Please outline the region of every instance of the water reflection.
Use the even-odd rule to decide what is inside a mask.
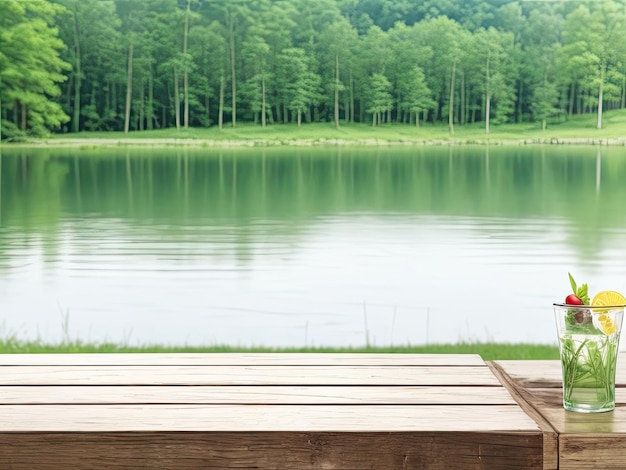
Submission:
[[[0,298],[4,313],[4,333],[53,341],[61,338],[65,315],[69,317],[69,335],[87,341],[129,341],[135,343],[309,345],[387,344],[475,340],[553,342],[554,332],[549,304],[567,295],[567,270],[596,290],[613,288],[626,291],[623,261],[626,257],[625,150],[620,148],[550,147],[469,147],[421,148],[188,150],[5,150],[0,159]]]

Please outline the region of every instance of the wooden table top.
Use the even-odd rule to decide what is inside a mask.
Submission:
[[[555,448],[549,444],[555,433],[546,433],[537,420],[522,409],[501,382],[504,364],[488,365],[475,355],[329,354],[129,354],[3,355],[0,364],[0,469],[119,468],[225,468],[318,469],[325,468],[360,469],[368,468],[431,469],[445,468],[484,469],[517,468],[534,469],[557,468]]]
[[[566,411],[562,404],[562,378],[560,361],[496,361],[491,364],[509,390],[518,400],[526,412],[536,420],[548,436],[552,431],[556,436],[556,451],[560,469],[626,469],[626,390],[626,353],[620,353],[618,358],[616,380],[616,409],[612,412],[589,414]]]

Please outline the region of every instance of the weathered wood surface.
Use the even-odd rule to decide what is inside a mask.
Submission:
[[[0,461],[2,468],[15,470],[106,469],[144,468],[151,469],[235,469],[310,470],[330,469],[353,470],[376,469],[429,469],[530,469],[541,468],[541,438],[538,434],[500,433],[441,433],[433,432],[353,433],[253,432],[238,433],[153,432],[120,434],[114,433],[56,433],[0,434]]]
[[[532,406],[528,402],[523,390],[513,384],[511,378],[504,373],[502,369],[493,363],[489,363],[493,372],[496,376],[507,389],[518,403],[523,411],[539,425],[543,432],[543,462],[544,468],[548,468],[555,469],[559,468],[558,455],[558,434],[552,425]]]
[[[235,365],[246,366],[290,365],[303,366],[329,366],[333,365],[348,366],[360,365],[365,366],[409,365],[418,366],[472,366],[485,367],[484,363],[480,356],[475,354],[398,354],[336,353],[230,353],[131,353],[101,354],[20,354],[0,355],[0,365],[52,365],[56,366],[69,365],[92,366],[96,365],[129,366],[145,366],[174,365],[195,366],[206,365],[229,366]]]
[[[545,419],[558,435],[558,460],[560,469],[622,469],[626,468],[626,386],[626,354],[620,353],[618,359],[616,397],[616,410],[612,412],[593,414],[588,414],[566,411],[562,404],[562,384],[560,361],[497,361],[493,364],[495,368],[503,373],[510,384],[512,393],[523,398],[528,406]]]
[[[416,385],[453,385],[502,386],[487,367],[433,366],[312,366],[123,366],[124,373],[120,374],[120,366],[9,366],[2,369],[1,385],[212,385],[217,386],[240,385],[357,385],[367,384],[371,386]]]
[[[562,384],[562,374],[560,362],[557,360],[552,361],[540,360],[525,360],[521,361],[510,360],[506,361],[495,361],[499,366],[506,370],[508,375],[518,383],[529,388],[560,388]],[[626,353],[620,353],[618,356],[616,378],[616,387],[626,387]]]
[[[447,355],[273,354],[182,354],[126,355],[0,355],[0,469],[157,468],[161,469],[216,468],[307,469],[337,468],[344,469],[499,469],[504,468],[557,469],[545,452],[545,434],[541,426],[524,412],[490,369],[478,356]]]
[[[11,404],[387,404],[403,405],[420,404],[429,405],[450,404],[453,396],[455,404],[496,405],[511,405],[517,403],[503,387],[437,386],[401,386],[385,387],[384,392],[376,387],[342,386],[235,386],[223,387],[201,386],[170,386],[166,387],[148,386],[44,386],[35,387],[29,386],[0,386],[0,405]]]
[[[483,432],[512,431],[536,433],[538,429],[536,423],[517,407],[510,405],[450,405],[401,406],[395,405],[250,405],[100,405],[96,406],[74,405],[4,405],[0,411],[0,432],[54,431],[63,432],[138,432],[154,430],[222,432],[300,431],[384,432],[434,431]]]

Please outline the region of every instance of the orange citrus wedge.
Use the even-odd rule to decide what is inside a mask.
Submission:
[[[606,310],[600,309],[594,311],[600,314],[593,315],[593,322],[594,326],[607,335],[611,335],[617,332],[617,326],[613,315]],[[621,294],[615,291],[603,291],[596,294],[591,303],[592,306],[607,306],[622,305],[626,304],[626,298]]]
[[[626,304],[626,299],[623,295],[618,292],[614,291],[601,291],[595,295],[591,303],[592,306],[607,306],[622,305]]]

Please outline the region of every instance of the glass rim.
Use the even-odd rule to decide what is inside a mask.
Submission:
[[[583,309],[598,310],[603,309],[601,310],[626,309],[626,304],[610,305],[573,305],[561,303],[553,303],[553,306],[557,307],[561,307],[571,309]]]

